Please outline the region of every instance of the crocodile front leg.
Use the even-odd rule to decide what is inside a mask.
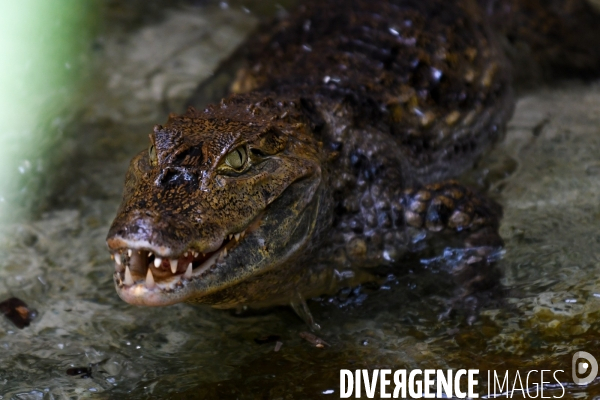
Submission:
[[[497,232],[502,214],[502,207],[492,200],[473,191],[454,180],[442,182],[431,184],[405,190],[401,202],[404,209],[404,216],[406,224],[414,228],[423,229],[432,232],[469,232],[470,234],[465,241],[465,248],[486,246],[495,247],[503,246],[503,242]]]
[[[456,181],[447,181],[405,190],[403,201],[405,222],[408,226],[437,233],[463,233],[464,237],[462,248],[455,249],[454,255],[459,255],[454,261],[444,261],[450,265],[449,271],[457,287],[456,293],[443,317],[448,316],[455,308],[467,305],[471,314],[470,321],[474,318],[481,303],[479,293],[496,285],[498,276],[493,267],[493,257],[504,244],[498,233],[499,222],[502,215],[502,207],[492,200],[467,188]]]
[[[312,270],[308,277],[323,276],[327,278],[313,280],[299,288],[304,298],[310,298],[312,294],[335,293],[342,287],[350,287],[369,281],[379,281],[374,268],[384,266],[401,269],[406,267],[405,259],[408,253],[420,253],[426,245],[432,242],[450,245],[442,254],[430,260],[422,260],[423,264],[435,265],[450,275],[455,292],[448,306],[448,311],[470,307],[469,314],[476,315],[482,299],[491,294],[490,288],[497,288],[498,270],[493,265],[504,243],[498,233],[502,209],[499,204],[454,180],[414,186],[403,190],[389,184],[400,177],[387,174],[364,181],[370,184],[345,196],[338,196],[335,208],[338,212],[331,233],[313,259],[304,265]],[[315,281],[327,283],[315,292]],[[301,310],[302,303],[297,302],[294,309]],[[302,318],[311,325],[307,318],[300,312]]]

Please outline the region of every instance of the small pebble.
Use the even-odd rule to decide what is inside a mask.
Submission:
[[[29,326],[31,321],[37,316],[37,311],[29,308],[26,303],[19,299],[15,297],[6,300],[0,303],[0,311],[16,326],[20,329]]]
[[[281,348],[283,344],[283,342],[279,341],[277,341],[274,349],[275,352],[278,352]]]
[[[311,333],[304,331],[299,333],[300,337],[319,348],[323,348],[326,346],[330,346],[329,344],[322,339]]]
[[[81,379],[91,378],[92,376],[92,368],[90,367],[75,367],[67,369],[66,374],[70,376],[77,376],[79,375]]]

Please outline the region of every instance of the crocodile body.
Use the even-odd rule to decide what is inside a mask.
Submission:
[[[166,305],[184,301],[223,307],[301,304],[304,298],[336,289],[342,279],[344,285],[360,283],[362,268],[397,262],[427,235],[458,234],[465,236],[465,247],[502,244],[496,233],[502,211],[497,204],[451,180],[476,162],[502,136],[514,106],[511,68],[502,46],[508,36],[513,44],[526,37],[521,18],[508,25],[501,13],[525,15],[526,21],[537,21],[538,14],[527,16],[527,9],[548,11],[535,1],[403,0],[393,1],[325,0],[304,2],[294,13],[261,29],[243,47],[244,66],[239,70],[230,94],[219,103],[178,115],[172,114],[166,124],[155,126],[150,147],[133,159],[126,178],[124,198],[106,241],[117,263],[114,278],[119,295],[131,304]],[[588,14],[587,3],[580,1],[552,1],[559,29],[569,30],[575,14]],[[586,71],[598,66],[596,57],[583,46],[563,46],[579,57],[573,70]],[[539,65],[558,65],[545,51],[532,45],[526,58]]]

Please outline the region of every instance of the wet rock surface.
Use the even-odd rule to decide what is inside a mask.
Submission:
[[[53,206],[37,218],[0,227],[0,295],[20,297],[40,314],[27,328],[18,331],[8,320],[0,320],[0,394],[5,398],[56,398],[83,397],[101,392],[105,397],[149,398],[237,398],[325,398],[338,397],[340,368],[471,368],[504,370],[560,369],[566,372],[558,377],[570,383],[571,356],[577,349],[600,355],[600,285],[597,279],[600,263],[600,86],[596,83],[567,82],[529,92],[520,98],[505,141],[465,179],[485,189],[505,207],[501,230],[507,250],[499,264],[503,294],[501,301],[490,303],[470,325],[462,314],[440,320],[452,291],[442,274],[430,270],[415,257],[381,273],[381,282],[377,286],[346,290],[335,298],[320,298],[308,303],[322,329],[317,336],[331,346],[316,348],[299,335],[307,328],[289,308],[239,314],[185,305],[154,309],[128,306],[117,297],[112,282],[112,263],[103,241],[121,196],[122,180],[130,157],[146,144],[152,125],[185,101],[186,96],[253,27],[257,18],[234,3],[228,10],[211,3],[165,10],[164,17],[142,21],[134,28],[113,30],[103,36],[103,48],[97,58],[98,77],[89,101],[69,126],[69,162],[53,173],[68,175],[70,180],[51,193]],[[587,387],[565,386],[569,395],[588,399],[600,394],[596,381]],[[286,345],[273,352],[274,343],[261,346],[254,339],[271,335]],[[64,372],[80,368],[93,370],[87,380]],[[185,39],[191,32],[198,37],[192,47]],[[165,50],[171,57],[155,56]],[[173,54],[183,58],[174,65]]]

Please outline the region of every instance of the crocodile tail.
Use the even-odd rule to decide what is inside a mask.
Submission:
[[[594,78],[600,76],[600,6],[591,4],[593,1],[600,4],[597,0],[478,0],[491,19],[496,30],[503,36],[508,55],[513,61],[515,79],[519,82],[537,81],[560,77]]]

